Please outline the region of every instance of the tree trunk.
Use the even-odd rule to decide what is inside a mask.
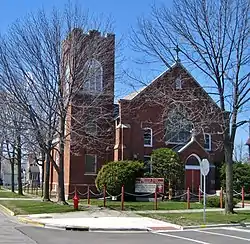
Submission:
[[[233,210],[233,165],[232,152],[232,148],[229,140],[224,143],[225,156],[226,172],[226,188],[225,207],[225,212],[227,213],[231,213],[235,212]]]
[[[11,167],[11,191],[14,192],[15,192],[15,181],[14,177],[15,175],[14,164],[15,160],[14,159],[10,159]]]
[[[18,193],[19,195],[23,195],[22,182],[22,177],[21,179],[22,174],[21,159],[21,136],[19,135],[17,135],[17,172],[18,176],[17,174],[18,182]]]
[[[50,170],[50,154],[49,156],[47,152],[45,166],[44,186],[43,193],[43,201],[50,201],[49,192],[49,186]]]
[[[64,143],[65,125],[65,120],[64,116],[61,117],[60,126],[60,134],[59,151],[59,164],[58,181],[58,203],[65,204],[67,204],[65,200],[65,195],[64,178]]]
[[[41,196],[42,198],[44,195],[44,186],[45,172],[45,167],[44,169],[45,165],[45,162],[44,164],[45,160],[45,154],[46,153],[42,152],[42,167],[40,168],[42,168],[41,183],[41,193],[42,191]]]

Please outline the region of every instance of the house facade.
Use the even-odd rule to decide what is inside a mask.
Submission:
[[[200,171],[200,163],[203,158],[207,158],[210,163],[210,172],[207,178],[208,192],[215,192],[215,164],[223,162],[223,152],[221,130],[221,119],[223,119],[220,109],[192,76],[179,61],[155,79],[147,86],[119,100],[118,104],[114,104],[115,35],[109,34],[104,36],[95,30],[85,33],[77,29],[76,36],[81,37],[78,42],[78,54],[81,50],[85,50],[89,46],[93,50],[82,57],[77,75],[75,85],[80,87],[79,92],[72,99],[68,110],[66,132],[64,159],[64,176],[66,197],[71,197],[76,186],[80,193],[86,193],[88,187],[95,191],[95,178],[100,168],[107,162],[115,160],[140,160],[145,162],[145,166],[149,173],[152,169],[150,158],[153,150],[164,147],[171,148],[179,154],[185,169],[185,187],[189,187],[192,192],[197,192],[199,185],[203,186]],[[51,191],[56,191],[58,183],[57,174],[51,163],[50,181]],[[72,80],[72,75],[65,66],[67,80]],[[54,155],[56,162],[58,158],[55,150]]]

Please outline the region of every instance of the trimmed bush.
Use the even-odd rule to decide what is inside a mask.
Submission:
[[[220,197],[218,196],[209,196],[211,197],[207,197],[206,200],[206,206],[209,207],[220,208]],[[233,201],[234,208],[240,201],[240,200],[236,198],[234,198]],[[223,198],[223,209],[225,205],[225,198]],[[203,199],[202,202],[203,204]]]
[[[152,168],[153,176],[156,177],[164,178],[166,182],[171,184],[172,188],[174,186],[181,189],[184,178],[185,173],[184,169],[185,169],[183,162],[181,162],[179,155],[174,151],[172,149],[166,148],[161,148],[154,150],[151,157],[152,159]]]
[[[136,161],[116,161],[114,162],[110,162],[103,166],[100,171],[99,171],[95,182],[96,186],[99,191],[102,191],[105,184],[107,190],[109,194],[114,195],[119,195],[121,192],[121,188],[123,184],[124,186],[125,191],[130,193],[134,193],[135,181],[136,177],[141,177],[143,173],[143,167],[144,167],[143,163]]]

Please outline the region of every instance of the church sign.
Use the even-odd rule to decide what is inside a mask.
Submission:
[[[135,189],[135,193],[154,193],[157,186],[157,190],[159,193],[163,193],[164,191],[164,178],[136,178]]]

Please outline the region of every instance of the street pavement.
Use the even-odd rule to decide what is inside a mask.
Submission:
[[[12,244],[34,244],[37,243],[18,230],[15,228],[20,226],[16,221],[14,217],[7,216],[4,214],[0,212],[0,243],[7,244],[11,243]]]
[[[215,229],[206,229],[183,231],[167,232],[145,233],[130,233],[132,232],[120,233],[84,232],[76,231],[67,231],[48,229],[44,229],[37,227],[33,227],[24,226],[17,229],[37,242],[37,244],[66,244],[70,243],[75,244],[89,243],[94,244],[133,244],[137,244],[141,242],[145,244],[150,244],[154,243],[161,244],[193,244],[197,243],[204,244],[241,244],[250,242],[250,229],[242,229],[238,228],[230,229],[225,228]]]

